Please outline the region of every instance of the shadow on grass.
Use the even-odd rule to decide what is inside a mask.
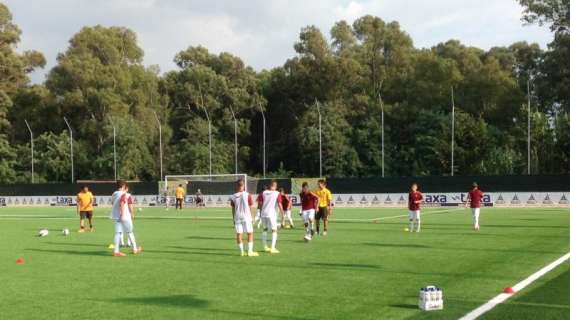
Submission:
[[[189,250],[208,251],[219,251],[232,252],[236,252],[237,249],[229,249],[215,248],[211,248],[193,247],[175,246],[170,246],[168,247],[174,249]]]
[[[27,251],[39,252],[48,253],[55,253],[72,255],[93,256],[111,256],[111,253],[108,251],[89,251],[67,250],[59,250],[37,249],[24,249]]]
[[[46,244],[55,245],[68,246],[87,247],[104,247],[106,246],[101,244],[85,243],[79,243],[61,242],[45,242]]]
[[[418,305],[410,304],[393,304],[388,306],[402,309],[411,309],[418,310]]]
[[[119,298],[119,299],[112,300],[112,302],[128,304],[153,305],[160,306],[166,306],[182,308],[204,308],[208,306],[208,301],[201,299],[195,297],[191,295],[172,295],[168,296],[162,296],[140,297]]]
[[[336,268],[349,269],[381,269],[381,267],[377,265],[362,264],[346,263],[309,263],[312,265],[322,267]]]
[[[230,240],[235,240],[235,238],[233,237],[217,237],[199,236],[189,236],[185,238],[187,239],[200,240],[225,240],[223,241]]]
[[[230,253],[225,253],[206,251],[191,251],[183,250],[185,251],[179,250],[176,251],[172,250],[145,250],[144,252],[148,253],[159,254],[172,254],[176,255],[180,254],[195,255],[219,256],[236,256],[236,254]]]

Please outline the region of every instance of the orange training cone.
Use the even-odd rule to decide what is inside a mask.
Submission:
[[[508,287],[504,289],[503,292],[504,293],[509,294],[513,294],[516,292],[510,287]]]
[[[25,263],[25,262],[24,258],[21,257],[17,259],[16,262],[17,265],[24,265]]]

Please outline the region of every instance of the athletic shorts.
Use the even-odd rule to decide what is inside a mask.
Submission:
[[[251,220],[243,220],[241,221],[236,221],[235,224],[235,229],[237,234],[249,233],[253,233],[253,224]]]
[[[409,211],[409,219],[412,220],[419,220],[421,215],[420,210],[416,210],[414,211]]]
[[[277,221],[277,217],[273,216],[269,216],[271,217],[261,217],[261,219],[264,229],[273,230],[277,230],[278,226]]]
[[[133,224],[132,220],[128,219],[130,220],[126,220],[116,221],[115,224],[115,233],[129,233],[133,232]]]
[[[472,212],[474,217],[478,217],[480,214],[480,208],[472,208]]]
[[[318,220],[322,219],[323,220],[328,220],[329,212],[328,207],[319,207],[317,212],[316,215],[316,219]]]
[[[315,211],[314,209],[311,209],[307,210],[302,210],[302,216],[304,223],[311,223],[309,222],[315,219]]]
[[[92,219],[93,215],[93,211],[80,211],[80,218],[83,219]]]

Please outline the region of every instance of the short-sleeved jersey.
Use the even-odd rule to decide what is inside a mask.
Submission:
[[[483,197],[483,192],[478,189],[474,189],[469,192],[470,207],[473,208],[480,208],[481,206],[481,201]]]
[[[301,192],[300,195],[302,210],[309,210],[314,209],[316,210],[318,205],[319,199],[318,197],[314,195],[310,192]]]
[[[287,195],[281,195],[281,203],[284,210],[286,210],[290,209],[292,205],[291,200],[291,198]]]
[[[120,191],[115,191],[112,196],[112,219],[117,220],[121,219],[121,208],[123,208],[122,216],[122,220],[130,220],[132,217],[131,213],[128,207],[129,204],[133,204],[133,199],[131,194],[126,192]]]
[[[231,205],[234,209],[235,214],[234,216],[234,220],[236,223],[246,221],[251,221],[252,219],[250,207],[253,205],[253,200],[252,196],[248,193],[244,191],[245,192],[240,192],[233,194],[230,198]]]
[[[320,208],[327,207],[331,204],[332,200],[332,194],[329,189],[325,188],[317,190],[313,192],[318,196],[319,201],[318,205]]]
[[[277,208],[278,202],[282,202],[280,192],[272,190],[265,190],[262,194],[263,199],[262,200],[261,217],[272,217],[277,215]]]
[[[83,191],[77,194],[77,204],[79,208],[80,211],[93,211],[93,194],[90,192],[83,192]]]
[[[176,198],[179,199],[183,199],[185,195],[185,191],[184,188],[180,187],[177,187],[175,191]]]
[[[414,211],[420,210],[420,203],[419,201],[423,200],[423,196],[421,192],[417,191],[415,192],[411,192],[409,193],[408,206],[409,210]]]

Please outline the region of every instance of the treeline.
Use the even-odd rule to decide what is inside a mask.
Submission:
[[[278,68],[257,72],[229,53],[213,54],[203,47],[192,46],[173,57],[179,69],[161,75],[157,67],[143,65],[144,50],[138,45],[135,32],[123,27],[85,27],[73,36],[42,84],[30,84],[28,74],[45,65],[43,54],[34,51],[19,53],[15,50],[21,34],[6,6],[0,3],[0,183],[29,182],[31,166],[30,135],[26,121],[34,133],[35,181],[59,182],[71,179],[69,132],[63,118],[73,127],[75,178],[80,179],[110,179],[114,177],[113,128],[116,132],[118,174],[122,179],[159,180],[159,136],[157,118],[162,126],[165,174],[208,174],[209,167],[207,110],[212,123],[212,173],[234,173],[234,112],[238,121],[239,171],[258,176],[262,171],[262,109],[267,120],[267,171],[269,176],[315,176],[319,174],[318,103],[322,114],[323,146],[323,171],[326,176],[378,176],[382,173],[381,132],[381,114],[384,109],[385,172],[387,176],[448,175],[451,171],[451,87],[455,95],[455,174],[463,175],[525,174],[527,166],[527,83],[530,83],[531,111],[531,172],[535,174],[570,174],[570,44],[568,4],[549,5],[543,1],[521,0],[527,21],[550,24],[555,37],[547,50],[525,42],[484,50],[451,40],[428,49],[416,49],[409,35],[395,22],[386,22],[375,16],[363,16],[351,24],[340,20],[330,31],[330,40],[314,25],[303,28],[294,47],[297,54]]]

